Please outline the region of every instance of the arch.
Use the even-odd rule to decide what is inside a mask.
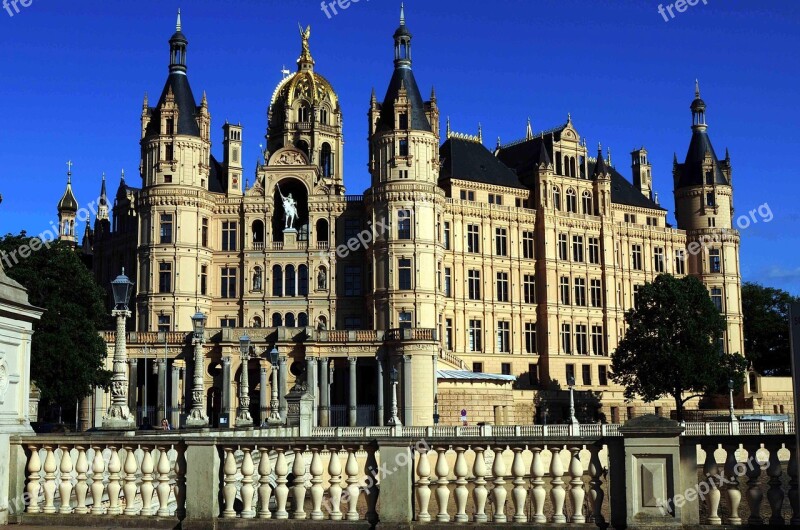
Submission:
[[[282,327],[283,323],[283,319],[281,314],[276,312],[272,314],[272,327]]]
[[[254,316],[252,322],[252,327],[255,328],[261,328],[263,324],[260,316]]]
[[[573,188],[569,188],[566,193],[566,208],[567,212],[572,213],[577,213],[577,198],[575,190]]]
[[[560,190],[558,186],[553,186],[553,201],[554,209],[560,211],[561,209],[561,194]]]
[[[294,265],[287,265],[284,272],[285,280],[285,286],[284,290],[285,296],[290,297],[296,296],[296,270]]]
[[[324,125],[328,125],[329,117],[329,112],[327,108],[327,107],[322,106],[320,110],[320,123]]]
[[[260,266],[256,266],[253,271],[252,291],[261,292],[263,288],[263,270]]]
[[[327,330],[328,328],[328,324],[327,317],[324,315],[320,315],[317,320],[317,329],[320,330]]]
[[[308,274],[308,267],[305,265],[300,265],[298,268],[298,296],[308,296],[308,283],[309,279]]]
[[[308,315],[304,312],[302,312],[298,314],[297,322],[297,326],[300,327],[307,327],[308,325]]]
[[[283,297],[283,272],[282,268],[278,265],[274,265],[272,270],[273,284],[272,295],[276,297]]]
[[[311,121],[310,118],[311,113],[310,108],[308,104],[304,102],[301,102],[297,109],[297,122],[307,123]]]
[[[582,204],[583,214],[588,215],[593,215],[594,211],[592,198],[592,194],[588,191],[584,191],[582,194]]]
[[[253,243],[264,243],[265,239],[264,224],[262,220],[258,219],[251,224]]]
[[[285,319],[285,327],[292,328],[296,327],[295,315],[290,312],[286,314]]]
[[[327,219],[319,219],[316,224],[316,239],[317,243],[329,243],[329,225]]]
[[[321,150],[320,161],[320,167],[323,177],[330,178],[333,174],[333,160],[332,151],[331,147],[329,143],[325,142],[322,146]]]
[[[280,242],[284,241],[284,231],[287,227],[283,197],[293,200],[296,211],[296,216],[292,225],[297,232],[298,240],[307,240],[309,219],[308,199],[309,191],[305,183],[297,177],[285,177],[273,187],[273,199],[274,213],[272,217],[271,236],[273,241]]]

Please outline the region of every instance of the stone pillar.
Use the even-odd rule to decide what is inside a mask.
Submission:
[[[381,502],[380,521],[382,525],[396,526],[406,528],[412,520],[414,511],[413,493],[414,489],[413,469],[415,458],[413,451],[407,444],[389,442],[380,444],[381,464],[396,471],[381,477],[380,494],[384,501],[391,498],[391,502]]]
[[[404,355],[403,358],[402,380],[403,390],[403,404],[402,408],[403,412],[403,416],[402,420],[405,426],[409,426],[414,425],[413,412],[413,406],[412,367],[412,357],[408,355]]]
[[[178,405],[179,397],[180,366],[173,364],[171,369],[170,390],[170,405],[171,411],[168,418],[173,429],[176,429],[180,427],[180,414],[178,410],[179,404]]]
[[[167,414],[165,409],[167,394],[167,361],[163,359],[159,359],[155,361],[156,363],[158,376],[157,399],[155,410],[156,410],[156,418],[150,418],[151,424],[155,426],[159,425],[162,419],[167,418]]]
[[[327,427],[330,425],[330,404],[329,400],[330,394],[329,371],[328,364],[328,358],[323,357],[319,359],[320,389],[319,422],[320,426]]]
[[[278,388],[279,408],[281,419],[286,420],[287,404],[286,398],[287,390],[287,356],[279,356],[279,374],[278,372],[279,379]]]
[[[384,399],[385,395],[384,386],[384,377],[383,362],[380,357],[376,357],[377,398],[377,409],[376,413],[377,417],[377,426],[383,426],[385,414],[384,409]]]
[[[210,438],[204,439],[203,438],[192,439],[186,448],[184,461],[185,469],[185,495],[186,517],[185,521],[188,525],[202,528],[208,525],[209,521],[215,521],[220,515],[220,456],[214,440]],[[186,465],[187,462],[202,463],[202,465]]]
[[[137,418],[138,396],[138,359],[132,358],[134,359],[128,359],[129,370],[128,391],[128,407],[132,414],[135,422]]]
[[[348,366],[349,370],[348,377],[349,386],[348,399],[348,425],[354,428],[357,424],[357,357],[348,357]]]
[[[306,356],[306,366],[307,388],[308,393],[312,395],[316,395],[316,384],[317,386],[316,377],[316,373],[314,368],[317,361],[312,357]]]
[[[86,431],[92,427],[93,397],[94,396],[90,395],[85,397],[81,400],[80,411],[80,422],[79,427],[80,431]]]
[[[232,386],[231,371],[231,356],[225,356],[222,360],[222,394],[219,428],[229,428],[231,421],[231,390]]]
[[[268,373],[265,365],[261,364],[260,366],[259,393],[259,406],[258,425],[263,425],[268,416],[267,411],[269,399],[268,394]]]

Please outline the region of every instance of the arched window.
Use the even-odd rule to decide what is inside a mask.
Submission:
[[[298,321],[297,323],[298,327],[304,327],[308,326],[308,317],[306,313],[302,312],[298,314]]]
[[[321,151],[320,163],[320,167],[323,177],[328,178],[332,176],[333,172],[332,156],[331,147],[327,142],[323,144]]]
[[[569,176],[570,174],[569,156],[565,155],[563,159],[563,171],[564,175]]]
[[[319,219],[316,224],[316,239],[317,243],[329,243],[329,225],[327,219]]]
[[[298,109],[298,122],[306,123],[310,121],[310,108],[306,104],[302,104]]]
[[[272,270],[273,282],[273,296],[278,297],[283,296],[283,273],[282,269],[279,265],[275,265]]]
[[[295,272],[295,268],[292,264],[285,267],[285,295],[288,297],[292,297],[296,295],[296,286],[295,282],[296,278]]]
[[[263,221],[259,220],[255,220],[252,225],[252,232],[253,242],[257,244],[259,243],[263,244],[265,240],[264,237],[264,225]]]
[[[577,176],[576,166],[576,162],[575,157],[570,157],[570,176],[575,177]]]
[[[287,313],[285,319],[285,326],[289,328],[294,328],[296,323],[295,321],[295,317],[293,313]]]
[[[327,108],[324,107],[320,109],[320,123],[324,125],[328,125],[328,112]]]
[[[308,267],[305,265],[300,265],[298,268],[298,294],[301,296],[308,296]]]
[[[252,327],[255,328],[261,328],[262,326],[262,320],[260,316],[254,316],[253,319]]]
[[[588,191],[584,191],[582,195],[582,208],[583,214],[588,215],[593,215],[594,213],[592,198],[592,194]]]
[[[272,327],[281,327],[283,324],[282,317],[280,313],[273,313],[272,318]]]
[[[263,288],[263,272],[262,268],[258,266],[254,268],[253,277],[252,290],[256,292],[261,292]]]
[[[557,186],[553,186],[553,203],[555,210],[561,210],[561,197],[560,190]]]
[[[566,204],[567,212],[573,213],[577,213],[577,199],[575,189],[569,188],[566,193]]]

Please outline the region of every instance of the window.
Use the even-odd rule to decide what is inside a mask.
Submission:
[[[408,140],[406,139],[401,139],[399,142],[399,156],[402,157],[408,157],[409,155],[409,147]]]
[[[489,193],[488,196],[488,200],[489,204],[501,205],[503,204],[502,197],[502,195]]]
[[[480,270],[473,269],[468,271],[468,296],[470,300],[480,300],[481,295],[480,274]]]
[[[532,322],[525,322],[525,343],[526,353],[533,354],[537,353],[536,323]]]
[[[290,312],[286,314],[285,321],[285,327],[292,328],[294,328],[296,324],[295,318],[294,314]]]
[[[713,192],[711,192],[706,194],[706,205],[709,207],[713,207],[716,205],[715,202],[715,197]]]
[[[483,371],[483,363],[479,362],[473,362],[472,367],[472,371],[475,373],[482,373]]]
[[[237,324],[237,319],[235,318],[229,318],[228,317],[220,319],[220,326],[223,328],[235,328]]]
[[[578,235],[574,235],[572,239],[573,255],[573,261],[575,262],[582,263],[584,260],[584,243],[583,236]]]
[[[588,355],[588,341],[587,324],[577,324],[575,327],[575,345],[576,353],[583,355]]]
[[[294,265],[287,265],[285,268],[285,286],[284,290],[285,296],[290,297],[296,296],[296,271]]]
[[[568,386],[570,382],[575,380],[575,365],[573,364],[566,364],[566,382]]]
[[[237,268],[222,267],[221,272],[221,298],[236,298],[237,294]]]
[[[594,212],[591,193],[585,190],[582,195],[582,213],[585,215],[593,215]]]
[[[298,295],[303,296],[307,296],[308,294],[309,278],[308,267],[305,265],[300,265],[298,268]]]
[[[200,294],[204,296],[208,295],[207,294],[208,278],[208,265],[202,265],[200,275]]]
[[[399,129],[403,130],[407,130],[408,128],[408,114],[406,113],[400,113],[399,116]]]
[[[598,368],[598,382],[600,386],[608,386],[608,367],[605,365],[599,365]]]
[[[281,314],[279,313],[273,313],[272,318],[272,327],[282,327],[283,325],[283,319]]]
[[[204,248],[209,246],[209,218],[203,218],[201,222],[201,244]]]
[[[173,218],[172,214],[167,214],[165,213],[160,215],[160,244],[169,244],[173,243]]]
[[[639,306],[639,296],[642,285],[634,285],[633,288],[633,300],[634,308],[638,308]]]
[[[713,217],[709,217],[708,220],[708,227],[712,227],[711,228],[715,227],[715,218]]]
[[[452,288],[452,269],[449,267],[444,267],[444,293],[446,297],[453,297]]]
[[[564,322],[561,327],[561,331],[560,333],[561,337],[561,341],[562,353],[567,354],[572,354],[571,325]]]
[[[236,251],[237,247],[237,223],[234,221],[222,221],[222,251]]]
[[[166,262],[160,262],[159,265],[159,293],[172,293],[172,263]]]
[[[497,321],[497,352],[502,353],[510,353],[510,322],[506,321]]]
[[[710,291],[712,301],[719,312],[723,312],[723,305],[722,292],[721,288],[713,287]]]
[[[401,311],[399,314],[399,325],[400,329],[412,329],[412,313],[407,311]]]
[[[482,351],[482,324],[481,320],[473,319],[469,321],[468,342],[469,351],[476,352]]]
[[[555,210],[561,210],[561,198],[560,189],[554,185],[553,190],[553,203]]]
[[[529,381],[530,385],[539,385],[539,369],[538,364],[529,364],[528,369]]]
[[[347,265],[345,268],[345,275],[344,282],[345,296],[361,296],[362,290],[361,274],[362,270],[360,265]]]
[[[600,264],[600,239],[597,237],[591,237],[588,239],[589,261],[592,264]]]
[[[174,159],[174,147],[172,142],[165,144],[165,160],[168,161],[173,161]]]
[[[496,254],[498,256],[508,256],[507,247],[507,230],[504,228],[496,228],[495,232]]]
[[[173,135],[174,133],[174,119],[170,118],[169,117],[166,121],[166,127],[165,134],[168,135]]]
[[[586,280],[583,278],[576,278],[574,281],[574,287],[575,297],[574,301],[575,305],[580,306],[586,306]]]
[[[561,277],[559,282],[560,290],[560,294],[561,304],[566,305],[570,305],[570,282],[569,277]]]
[[[305,105],[301,105],[298,110],[298,122],[309,122],[310,120],[310,109]]]
[[[451,240],[451,227],[450,222],[445,221],[444,226],[443,245],[445,250],[450,250],[451,246],[450,242]]]
[[[658,218],[656,217],[652,217],[648,216],[646,219],[646,224],[649,226],[657,227],[658,225]]]
[[[479,227],[476,225],[468,225],[467,230],[467,251],[471,253],[480,253],[480,242]]]
[[[675,250],[675,271],[676,275],[685,275],[685,251],[681,250]]]
[[[445,337],[444,335],[445,342],[445,346],[446,350],[451,351],[453,350],[453,321],[450,317],[445,320]]]
[[[401,210],[397,212],[398,224],[398,239],[405,240],[409,240],[412,238],[411,233],[411,210]]]
[[[574,189],[571,188],[566,191],[566,204],[567,212],[572,213],[577,213],[577,198],[576,193]]]
[[[643,265],[642,256],[642,246],[639,244],[633,244],[632,247],[631,260],[632,258],[632,268],[635,270],[642,270]]]
[[[279,265],[275,265],[272,270],[273,284],[273,296],[278,297],[283,296],[283,270]]]
[[[527,304],[532,304],[536,303],[535,282],[535,276],[531,274],[527,274],[523,276],[523,290],[524,302]]]
[[[665,269],[664,248],[660,247],[656,247],[654,250],[654,261],[655,269],[656,273],[664,273]]]
[[[344,328],[348,330],[356,330],[361,329],[361,318],[359,317],[347,316],[349,317],[345,317]]]
[[[592,325],[591,329],[591,333],[592,353],[596,355],[605,355],[603,328],[601,325]]]
[[[709,249],[709,271],[712,273],[721,273],[721,260],[720,249]]]
[[[158,317],[158,332],[169,332],[171,329],[171,315],[160,314]]]
[[[328,125],[328,115],[329,117],[328,109],[324,108],[320,108],[320,123],[324,125]]]
[[[511,375],[511,363],[501,363],[501,371],[502,375]]]
[[[474,191],[462,190],[460,192],[460,196],[461,200],[475,201],[475,196]]]
[[[496,275],[496,291],[497,301],[502,302],[509,302],[509,274],[506,272],[498,272]]]
[[[585,386],[591,386],[592,380],[591,365],[582,365],[582,384]]]
[[[624,219],[626,224],[627,223],[636,224],[636,215],[634,214],[624,214]]]
[[[602,307],[602,294],[601,279],[590,279],[590,301],[591,307],[597,308]]]
[[[411,259],[407,258],[400,258],[398,261],[398,275],[399,281],[398,286],[399,290],[412,290],[412,278]]]
[[[566,234],[558,234],[558,252],[560,260],[568,260],[568,243]]]
[[[534,231],[524,231],[522,240],[523,246],[523,258],[528,259],[534,259]]]

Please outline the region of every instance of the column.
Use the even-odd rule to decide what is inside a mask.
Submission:
[[[409,426],[414,425],[412,401],[412,357],[408,355],[404,355],[403,358],[402,380],[403,390],[403,404],[402,408],[403,412],[403,416],[402,420],[405,426]]]
[[[259,397],[260,408],[258,418],[258,425],[263,425],[267,418],[267,409],[269,401],[268,392],[268,373],[267,368],[263,363],[260,364]]]
[[[328,358],[323,357],[319,359],[320,389],[319,423],[321,427],[326,427],[330,425],[330,418],[329,414],[330,408],[329,402],[330,392]]]
[[[138,420],[137,410],[138,404],[138,359],[128,359],[129,370],[128,391],[128,406],[134,419],[135,424],[138,426],[139,421]],[[146,410],[144,414],[146,415]]]
[[[354,428],[357,424],[357,385],[356,381],[357,373],[357,358],[353,357],[348,357],[349,377],[348,408],[348,425]]]
[[[281,415],[281,419],[285,420],[287,411],[287,403],[285,398],[287,385],[287,356],[280,356],[279,359],[279,374],[278,372],[279,380],[278,386],[279,410]]]
[[[312,421],[312,426],[318,426],[319,424],[317,419],[315,402],[318,394],[317,387],[316,369],[317,361],[312,357],[306,355],[306,367],[307,387],[307,391],[313,395],[315,399],[312,403],[312,409],[311,413]]]
[[[165,408],[166,404],[167,390],[167,361],[163,359],[156,360],[158,376],[158,383],[156,409],[156,418],[151,418],[151,425],[160,425],[161,420],[168,417],[167,416]]]
[[[376,357],[377,397],[377,409],[376,413],[377,417],[377,426],[384,426],[384,379],[383,362],[380,357]]]
[[[222,390],[221,409],[219,427],[224,428],[230,427],[231,417],[231,385],[231,356],[225,356],[222,360],[223,364],[222,383]],[[226,423],[222,424],[222,417],[226,418]]]
[[[180,414],[178,410],[179,406],[178,402],[179,400],[179,388],[178,384],[180,379],[180,367],[174,364],[173,365],[171,370],[170,389],[170,405],[171,411],[169,414],[169,422],[173,429],[176,429],[180,427]]]

